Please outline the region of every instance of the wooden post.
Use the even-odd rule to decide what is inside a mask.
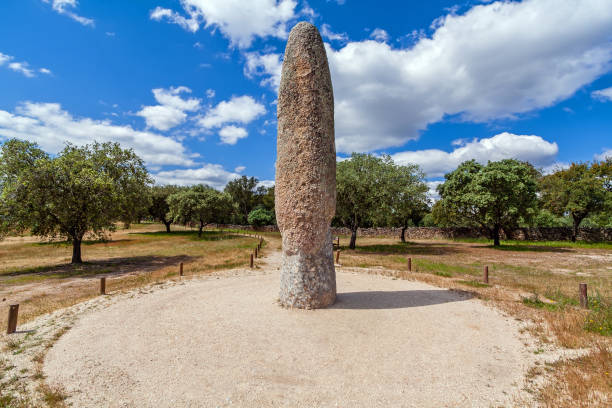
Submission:
[[[488,266],[484,266],[483,277],[483,281],[485,284],[489,284],[489,273]]]
[[[581,283],[579,284],[579,288],[580,306],[583,308],[588,309],[589,307],[588,297],[587,292],[587,284],[585,283]]]
[[[182,278],[183,274],[183,262],[182,263],[181,261],[179,270],[179,274]]]
[[[100,293],[101,295],[105,295],[106,293],[106,279],[107,278],[104,277],[100,278]]]
[[[18,314],[19,304],[14,304],[9,306],[8,326],[7,330],[7,334],[11,334],[16,332],[17,322],[18,318]]]
[[[409,271],[413,270],[412,269],[412,261],[411,257],[409,257],[407,262],[408,270]]]
[[[339,249],[336,253],[336,263],[339,264],[340,252],[340,251]]]
[[[258,252],[257,247],[255,247],[254,252],[254,257],[257,258],[258,256]]]
[[[337,245],[339,249],[340,247],[340,238],[338,235],[337,240]]]
[[[251,253],[250,256],[250,268],[253,268],[254,266],[254,260],[253,253]]]

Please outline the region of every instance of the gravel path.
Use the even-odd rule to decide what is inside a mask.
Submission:
[[[277,305],[278,278],[277,268],[278,258],[275,253],[261,274],[246,276],[229,275],[189,281],[147,294],[119,300],[102,309],[85,313],[48,353],[43,367],[49,384],[62,386],[71,396],[67,402],[76,407],[218,407],[234,406],[279,407],[467,407],[515,406],[517,397],[526,405],[522,388],[526,372],[537,358],[526,346],[528,339],[522,335],[517,322],[465,295],[416,282],[338,271],[339,300],[332,308],[314,311],[286,310]]]

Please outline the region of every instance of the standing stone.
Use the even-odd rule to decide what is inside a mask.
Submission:
[[[302,21],[291,30],[285,52],[278,102],[278,130],[275,199],[276,217],[282,237],[282,256],[280,302],[283,306],[309,309],[325,307],[334,303],[336,296],[336,284],[330,223],[335,213],[336,195],[336,160],[334,136],[334,107],[332,83],[325,50],[321,37],[316,27]]]

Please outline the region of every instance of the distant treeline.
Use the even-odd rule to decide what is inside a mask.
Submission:
[[[274,207],[274,187],[263,187],[255,177],[242,176],[229,182],[222,191],[203,185],[185,187],[173,185],[155,186],[141,159],[130,149],[123,149],[116,143],[93,144],[80,147],[69,145],[53,158],[32,143],[13,139],[4,142],[0,155],[0,238],[10,232],[25,232],[44,237],[64,237],[73,243],[73,262],[81,262],[81,242],[85,236],[102,239],[120,223],[126,224],[147,219],[162,222],[169,233],[173,223],[198,225],[199,233],[208,223],[252,225],[258,227],[275,224]],[[351,232],[350,247],[354,248],[359,228],[380,227],[399,227],[401,240],[410,226],[475,227],[486,230],[497,246],[503,233],[530,226],[571,226],[573,241],[580,226],[612,227],[612,159],[590,163],[575,163],[546,176],[528,163],[510,159],[482,164],[468,160],[445,176],[445,181],[438,186],[439,201],[432,203],[428,197],[428,189],[423,173],[417,165],[397,165],[390,157],[354,153],[351,158],[337,163],[337,206],[332,226],[348,228]]]

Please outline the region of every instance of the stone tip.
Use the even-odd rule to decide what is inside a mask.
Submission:
[[[290,33],[290,35],[296,33],[317,32],[318,34],[318,29],[312,24],[308,22],[304,21],[297,23],[292,29]]]

